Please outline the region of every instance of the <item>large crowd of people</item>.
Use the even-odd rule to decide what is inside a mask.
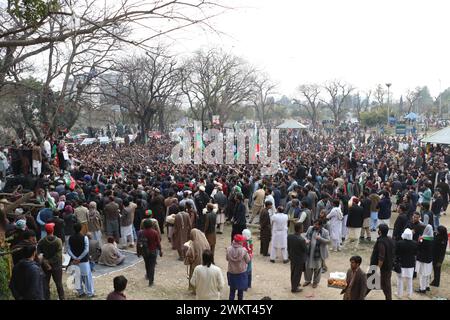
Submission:
[[[446,214],[450,191],[450,150],[445,146],[422,145],[417,137],[387,136],[367,132],[355,124],[332,132],[281,132],[278,173],[270,176],[261,175],[262,165],[240,165],[174,164],[170,159],[171,148],[175,143],[166,136],[141,144],[80,146],[47,137],[44,142],[11,146],[14,150],[24,148],[31,151],[31,164],[24,152],[1,153],[14,170],[6,162],[2,168],[2,178],[13,172],[33,180],[33,188],[28,196],[37,206],[25,206],[17,191],[12,199],[2,199],[0,225],[12,250],[13,269],[10,285],[12,295],[17,299],[50,299],[49,280],[54,279],[60,300],[65,298],[62,282],[63,254],[69,254],[71,264],[80,268],[79,296],[95,297],[92,273],[96,262],[109,266],[118,266],[125,258],[119,249],[132,248],[144,259],[147,280],[150,286],[159,279],[155,275],[157,256],[163,257],[161,241],[170,241],[172,249],[177,250],[180,266],[189,265],[189,289],[200,299],[218,299],[225,283],[220,269],[214,264],[216,233],[224,233],[224,224],[231,223],[231,243],[225,255],[228,263],[227,282],[230,288],[229,299],[243,299],[244,292],[250,288],[254,241],[250,229],[257,224],[260,234],[260,254],[274,264],[278,258],[291,265],[291,292],[301,292],[301,275],[305,274],[304,286],[318,287],[322,274],[328,270],[326,261],[332,251],[339,251],[347,247],[353,252],[343,294],[345,300],[364,299],[368,293],[367,280],[372,274],[360,270],[361,258],[357,253],[361,243],[374,243],[370,264],[379,267],[381,288],[387,299],[392,299],[391,286],[392,271],[397,274],[397,296],[403,296],[403,284],[406,279],[408,296],[413,297],[413,277],[419,277],[418,293],[425,295],[431,286],[439,287],[441,269],[447,246],[447,228],[441,224],[441,215]],[[124,300],[127,280],[123,277],[114,280],[114,291],[107,298]],[[391,218],[394,211],[399,213],[395,221]]]

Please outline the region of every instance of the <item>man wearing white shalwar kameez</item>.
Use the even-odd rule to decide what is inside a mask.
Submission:
[[[340,245],[342,234],[342,227],[343,215],[339,205],[340,205],[339,199],[338,201],[337,199],[333,201],[333,208],[327,216],[327,219],[329,219],[330,232],[330,236],[332,243],[332,250],[336,251],[340,251]]]
[[[274,263],[277,255],[277,250],[280,249],[282,253],[284,263],[288,262],[287,242],[288,230],[288,216],[278,209],[278,212],[272,216],[271,215],[272,235],[271,250],[270,257],[270,261]]]
[[[89,261],[89,241],[88,237],[81,234],[81,224],[78,223],[74,225],[75,234],[70,237],[69,240],[68,253],[71,258],[73,265],[76,265],[80,271],[79,276],[81,277],[81,281],[77,281],[80,285],[80,287],[76,288],[80,297],[86,295],[86,293],[88,297],[94,297],[94,285],[91,268]]]

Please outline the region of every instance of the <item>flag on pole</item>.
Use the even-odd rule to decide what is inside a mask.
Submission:
[[[257,128],[256,121],[254,124],[254,131],[253,144],[255,147],[255,153],[253,155],[253,161],[255,161],[257,156],[259,155],[260,149],[258,133]]]

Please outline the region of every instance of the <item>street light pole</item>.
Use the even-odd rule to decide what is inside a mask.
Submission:
[[[389,121],[390,113],[389,115],[390,107],[390,86],[393,84],[389,83],[386,83],[386,85],[388,89],[387,107],[387,123],[389,127]]]

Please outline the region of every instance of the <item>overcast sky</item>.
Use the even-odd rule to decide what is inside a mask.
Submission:
[[[225,2],[237,8],[214,20],[214,26],[225,35],[220,36],[205,32],[193,32],[186,34],[177,42],[176,50],[188,52],[200,47],[222,46],[226,50],[242,56],[258,67],[265,69],[274,80],[279,83],[280,94],[293,95],[297,86],[302,83],[319,82],[335,78],[344,80],[363,90],[372,89],[379,83],[391,82],[394,99],[398,99],[407,89],[428,84],[432,95],[437,95],[441,84],[442,90],[450,86],[450,46],[448,16],[450,12],[450,1],[442,0],[292,0],[230,0]]]

